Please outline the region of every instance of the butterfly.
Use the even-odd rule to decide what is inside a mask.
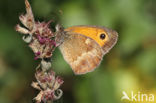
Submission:
[[[112,47],[116,44],[118,37],[118,33],[115,31],[111,29],[105,27],[93,26],[85,26],[81,25],[83,26],[74,26],[64,29],[65,35],[63,41],[63,42],[59,47],[63,56],[65,60],[71,67],[74,73],[79,75],[81,74],[85,74],[92,71],[96,68],[98,67],[102,60],[104,55],[109,52]]]

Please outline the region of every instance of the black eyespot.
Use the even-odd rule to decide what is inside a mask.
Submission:
[[[101,35],[100,33],[100,39],[104,40],[106,36],[103,32]]]

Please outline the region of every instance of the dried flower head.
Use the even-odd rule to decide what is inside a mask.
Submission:
[[[54,32],[50,29],[49,25],[51,22],[52,21],[46,22],[36,22],[33,15],[31,7],[28,1],[26,0],[25,1],[26,9],[26,13],[25,15],[21,15],[19,18],[24,27],[23,27],[18,24],[17,25],[15,29],[19,32],[23,34],[24,34],[23,39],[28,45],[31,48],[35,55],[35,60],[37,59],[41,59],[41,63],[39,65],[36,70],[35,77],[37,81],[32,83],[32,87],[36,88],[36,89],[40,90],[39,94],[34,98],[36,101],[38,103],[44,102],[44,103],[50,100],[52,101],[55,100],[59,99],[62,95],[63,93],[61,89],[58,88],[63,84],[63,80],[58,76],[56,77],[54,72],[52,70],[48,70],[51,68],[51,60],[52,54],[56,47],[60,45],[63,42],[64,38],[64,31],[62,26],[61,25],[57,25],[56,28],[56,32]]]
[[[63,84],[63,81],[59,76],[55,77],[55,72],[51,71],[47,72],[49,73],[39,70],[38,69],[35,75],[35,76],[37,80],[37,82],[33,82],[32,85],[35,88],[39,90],[40,90],[40,92],[34,99],[39,103],[42,101],[45,102],[43,101],[53,100],[51,101],[59,99],[62,95],[63,93],[61,89],[58,88]]]
[[[29,46],[33,51],[35,55],[35,59],[37,59],[50,58],[52,55],[52,53],[55,47],[56,47],[56,43],[54,39],[53,41],[53,37],[55,37],[55,35],[49,27],[49,24],[52,22],[50,21],[46,23],[47,22],[38,22],[40,21],[36,22],[34,19],[34,18],[31,7],[28,1],[26,0],[25,1],[26,9],[26,13],[25,15],[21,15],[19,18],[21,22],[25,27],[22,27],[18,24],[16,27],[16,31],[20,32],[21,33],[26,35],[23,36],[23,40],[28,43],[29,43]]]

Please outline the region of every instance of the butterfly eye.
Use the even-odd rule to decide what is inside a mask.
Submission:
[[[100,35],[100,39],[104,40],[106,37],[107,36],[103,33],[101,34]]]

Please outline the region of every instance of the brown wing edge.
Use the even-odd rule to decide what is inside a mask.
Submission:
[[[109,49],[112,49],[117,42],[118,38],[118,33],[115,31],[111,29],[105,28],[105,31],[106,29],[110,40],[107,42],[102,46],[102,49],[105,55],[107,53],[111,50]]]

